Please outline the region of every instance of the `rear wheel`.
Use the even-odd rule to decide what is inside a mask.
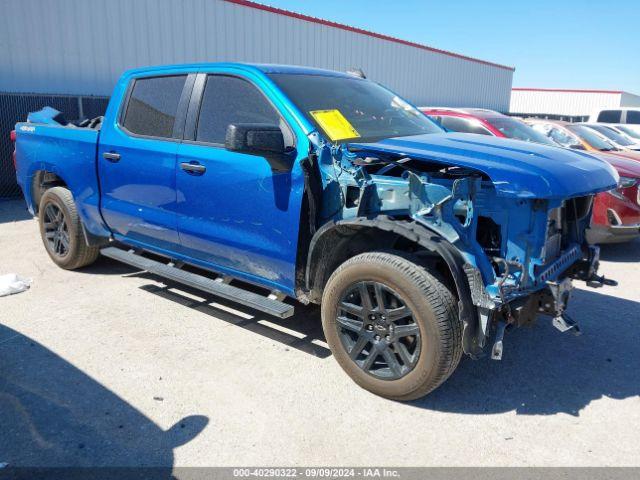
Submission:
[[[53,187],[45,192],[40,200],[39,211],[39,223],[41,235],[45,248],[53,261],[63,269],[76,269],[93,263],[99,255],[99,248],[88,246],[83,235],[81,223],[71,192],[63,187]]]
[[[342,264],[332,275],[327,283],[322,299],[322,322],[327,341],[337,361],[350,377],[362,387],[378,395],[397,400],[411,400],[427,394],[447,379],[459,363],[462,352],[462,328],[458,315],[455,297],[443,282],[419,265],[416,259],[401,252],[372,252],[359,255]]]

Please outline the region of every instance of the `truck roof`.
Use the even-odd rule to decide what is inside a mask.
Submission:
[[[249,70],[256,70],[265,73],[304,74],[343,77],[354,78],[354,76],[348,73],[325,69],[304,66],[300,66],[276,64],[266,64],[235,62],[210,62],[206,63],[174,64],[144,67],[132,69],[125,72],[125,75],[133,75],[158,72],[165,72],[168,70],[191,70],[204,69],[214,67],[234,67]]]

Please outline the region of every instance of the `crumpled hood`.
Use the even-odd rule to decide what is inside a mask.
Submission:
[[[458,133],[430,134],[391,138],[373,143],[349,143],[349,149],[371,154],[384,153],[408,156],[417,160],[436,161],[445,165],[465,167],[475,169],[485,174],[492,180],[499,195],[526,198],[569,198],[609,190],[617,187],[618,175],[608,163],[585,153],[568,149],[488,136]]]

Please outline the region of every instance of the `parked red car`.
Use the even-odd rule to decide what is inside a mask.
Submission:
[[[619,172],[620,180],[617,189],[598,194],[595,198],[591,228],[586,236],[590,243],[606,243],[625,242],[640,237],[640,162],[613,154],[589,151],[589,154],[609,163]],[[480,134],[559,146],[566,146],[554,142],[550,137],[519,120],[491,110],[481,109],[465,109],[421,108],[421,111],[448,130],[466,133]]]
[[[484,109],[469,109],[421,108],[420,110],[446,129],[450,131],[488,135],[556,146],[558,145],[543,134],[533,129],[518,119],[504,115],[492,110]]]
[[[597,153],[589,152],[590,155],[600,158],[610,163],[618,172],[620,179],[617,189],[597,194],[593,211],[592,224],[587,236],[589,243],[609,243],[630,241],[640,236],[640,162],[605,153]]]

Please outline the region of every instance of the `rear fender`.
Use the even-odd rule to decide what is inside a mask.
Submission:
[[[17,174],[18,182],[23,190],[30,213],[37,213],[37,195],[34,195],[34,187],[39,188],[43,177],[40,172],[48,172],[61,180],[57,184],[64,184],[72,193],[81,221],[89,234],[101,237],[108,237],[110,233],[101,216],[99,206],[100,197],[96,167],[96,153],[98,138],[98,132],[94,130],[50,125],[22,123],[16,125],[17,139],[16,144]]]

